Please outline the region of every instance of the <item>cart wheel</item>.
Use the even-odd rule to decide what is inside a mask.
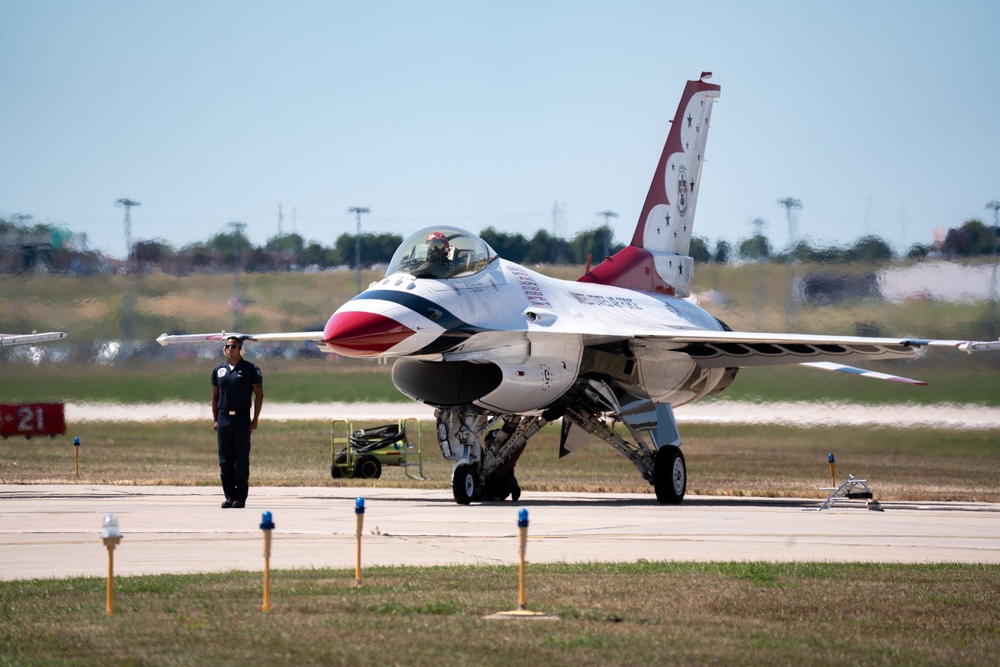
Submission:
[[[331,474],[332,478],[337,479],[345,477],[344,473],[348,472],[347,478],[351,476],[352,471],[346,469],[346,455],[342,452],[337,454],[331,467]]]
[[[654,489],[659,502],[665,504],[678,504],[682,502],[686,489],[686,464],[680,448],[672,445],[667,445],[657,450],[654,466]]]
[[[354,466],[354,478],[376,479],[380,478],[381,472],[381,465],[377,458],[368,454],[358,459]]]

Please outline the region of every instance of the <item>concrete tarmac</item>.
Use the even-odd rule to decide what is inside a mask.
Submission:
[[[824,561],[1000,563],[1000,504],[885,502],[883,512],[868,511],[862,501],[839,500],[832,508],[815,511],[823,501],[690,496],[679,506],[661,506],[652,494],[525,493],[520,500],[457,506],[449,490],[320,487],[252,487],[247,509],[220,509],[220,490],[207,487],[56,485],[0,485],[0,580],[79,576],[106,577],[107,553],[99,534],[106,513],[116,514],[124,538],[115,551],[115,573],[121,575],[257,570],[263,567],[262,511],[272,511],[274,523],[271,568],[354,568],[356,541],[355,498],[363,495],[366,503],[362,533],[362,565],[517,564],[517,514],[522,507],[529,511],[528,562],[632,562],[638,559],[692,561]]]

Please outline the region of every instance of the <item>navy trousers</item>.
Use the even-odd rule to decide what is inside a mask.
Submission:
[[[249,415],[231,415],[220,414],[218,424],[218,449],[221,481],[225,497],[233,501],[245,502],[247,498],[250,467],[251,433]]]

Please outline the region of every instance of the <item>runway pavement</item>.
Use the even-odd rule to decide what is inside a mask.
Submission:
[[[835,402],[775,402],[764,404],[746,401],[719,400],[698,402],[678,407],[675,413],[679,424],[735,424],[817,426],[868,426],[955,430],[979,430],[1000,429],[1000,408],[968,404],[949,404],[927,405],[905,404],[869,405]],[[434,408],[417,402],[375,403],[314,403],[294,404],[266,401],[262,413],[261,421],[315,420],[319,421],[337,418],[392,421],[411,417],[429,420],[434,418]],[[209,401],[197,403],[162,402],[148,404],[66,403],[65,410],[67,423],[108,422],[211,421],[211,413]]]
[[[1000,504],[883,502],[884,512],[867,511],[862,501],[842,501],[820,513],[817,501],[689,496],[681,506],[661,506],[651,494],[527,493],[519,501],[457,506],[447,490],[317,487],[252,488],[247,509],[221,509],[218,489],[205,487],[56,485],[0,485],[0,580],[106,575],[107,553],[99,534],[105,513],[116,514],[124,538],[115,552],[115,574],[128,575],[262,569],[263,564],[262,511],[272,511],[274,526],[271,568],[353,568],[355,560],[355,498],[365,497],[362,555],[363,565],[516,564],[518,556],[516,517],[523,506],[529,513],[528,562],[669,560],[700,561],[823,561],[1000,563]]]

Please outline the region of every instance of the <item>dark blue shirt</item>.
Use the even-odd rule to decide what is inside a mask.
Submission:
[[[249,414],[253,401],[253,385],[262,385],[263,381],[262,374],[259,368],[245,359],[241,359],[231,371],[227,360],[213,369],[211,380],[213,386],[219,387],[219,395],[218,408],[220,412],[227,411],[235,411],[241,414]]]

